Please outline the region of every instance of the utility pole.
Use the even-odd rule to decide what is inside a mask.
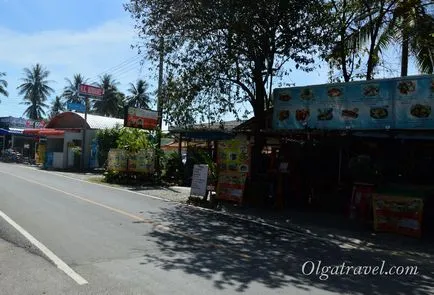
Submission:
[[[164,38],[160,36],[160,41],[159,50],[160,54],[159,59],[160,57],[159,64],[159,68],[158,91],[157,105],[158,119],[158,127],[159,129],[157,133],[157,152],[159,153],[161,146],[162,125],[163,105],[162,107],[163,100],[163,96],[162,98],[163,93],[162,89],[163,83],[163,77],[164,55]],[[156,156],[156,168],[158,179],[160,179],[161,175],[160,155],[158,153]]]
[[[85,168],[85,160],[86,142],[86,135],[87,121],[88,105],[88,96],[85,96],[84,100],[85,106],[85,110],[84,114],[85,118],[85,123],[82,130],[82,140],[81,159],[81,170],[84,170]]]

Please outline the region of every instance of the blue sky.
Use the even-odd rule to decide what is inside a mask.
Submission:
[[[151,90],[155,89],[156,83],[157,69],[145,63],[145,67],[140,65],[140,58],[135,50],[131,48],[131,44],[135,44],[137,40],[133,27],[133,22],[121,6],[126,0],[0,0],[0,72],[7,72],[9,98],[1,97],[0,110],[0,116],[22,116],[26,106],[20,104],[21,100],[16,90],[24,68],[40,63],[50,71],[51,86],[56,92],[50,100],[56,95],[60,95],[65,84],[65,77],[72,77],[74,73],[81,73],[93,83],[102,73],[111,73],[120,83],[120,90],[126,91],[129,82],[133,82],[140,78],[146,79],[151,86]],[[327,70],[324,66],[310,73],[295,71],[283,81],[276,81],[276,87],[278,82],[293,83],[298,86],[327,83]],[[391,51],[391,60],[396,62],[396,58]]]

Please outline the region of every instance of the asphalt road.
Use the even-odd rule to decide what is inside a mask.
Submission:
[[[434,294],[434,268],[432,262],[423,257],[402,257],[388,253],[363,250],[289,232],[229,217],[217,213],[145,196],[136,192],[113,188],[63,176],[52,172],[40,171],[19,165],[0,163],[0,210],[50,250],[88,283],[81,286],[54,265],[43,253],[7,222],[0,217],[0,294],[225,294]],[[324,265],[335,265],[345,263],[353,265],[381,265],[383,259],[387,265],[418,265],[419,274],[415,276],[356,276],[352,275],[332,276],[326,280],[320,280],[318,275],[303,275],[302,268],[305,261],[320,261]]]

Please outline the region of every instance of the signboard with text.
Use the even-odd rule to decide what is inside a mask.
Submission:
[[[218,170],[217,199],[234,201],[242,204],[242,202],[247,176],[249,172],[250,156],[249,145],[248,141],[240,139],[232,139],[234,140],[220,141],[218,144],[218,151],[217,160]]]
[[[434,74],[401,78],[372,80],[368,81],[358,81],[345,83],[283,88],[274,89],[274,101],[273,128],[279,130],[300,130],[308,128],[317,129],[342,130],[348,129],[359,130],[417,129],[434,129]]]
[[[374,195],[373,200],[374,228],[376,231],[391,232],[417,237],[421,237],[421,232],[423,208],[423,199],[419,198],[414,198],[383,195]]]
[[[103,96],[104,92],[105,91],[101,88],[94,86],[84,84],[80,84],[79,87],[79,93],[82,95],[96,97]]]
[[[71,111],[83,112],[84,113],[86,109],[86,108],[85,104],[81,103],[67,103],[67,109]]]
[[[193,173],[192,177],[191,190],[190,195],[193,196],[200,196],[205,197],[206,192],[207,188],[208,170],[208,165],[202,164],[195,164],[193,168]]]
[[[141,109],[137,108],[130,107],[126,107],[124,118],[124,126],[129,127],[143,129],[155,129],[158,125],[158,113],[157,111]]]

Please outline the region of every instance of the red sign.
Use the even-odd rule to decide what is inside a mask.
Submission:
[[[128,107],[124,119],[124,127],[130,127],[142,129],[155,129],[158,125],[158,112],[150,110],[139,109],[139,108]]]
[[[105,91],[101,88],[89,85],[84,84],[80,84],[79,89],[79,93],[83,95],[94,96],[103,96],[104,92]]]
[[[421,231],[423,208],[423,199],[418,198],[398,197],[383,195],[374,195],[373,201],[374,223],[374,229],[377,231],[393,232],[416,237],[421,237]]]

